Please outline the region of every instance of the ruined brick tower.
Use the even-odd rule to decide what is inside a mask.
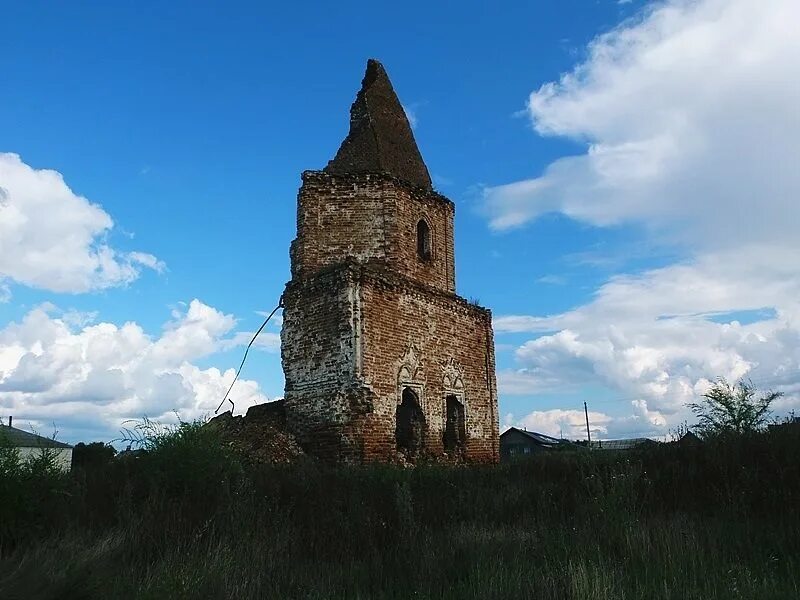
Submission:
[[[292,278],[283,295],[282,359],[286,382],[285,401],[287,424],[309,453],[328,459],[353,462],[411,460],[428,455],[451,461],[494,462],[498,460],[498,424],[494,350],[490,311],[464,300],[455,293],[453,203],[432,189],[431,180],[402,107],[380,62],[370,60],[359,92],[351,108],[350,131],[336,155],[323,171],[305,171],[298,196],[297,235],[290,248]]]

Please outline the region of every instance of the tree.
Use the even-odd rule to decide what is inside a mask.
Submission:
[[[719,378],[702,396],[702,402],[689,404],[690,409],[700,418],[697,428],[704,437],[726,434],[741,434],[753,432],[763,428],[769,416],[771,403],[784,393],[769,391],[760,396],[751,380],[742,380],[732,385],[723,378]]]
[[[4,431],[0,431],[0,482],[7,480],[13,475],[18,473],[20,469],[20,461],[19,450],[11,444]],[[2,487],[0,487],[0,496],[2,496]]]
[[[87,444],[81,442],[74,446],[72,464],[74,468],[97,468],[103,466],[111,461],[116,454],[116,450],[110,445],[100,442],[95,442]]]

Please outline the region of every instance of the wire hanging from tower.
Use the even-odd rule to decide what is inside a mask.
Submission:
[[[231,403],[231,410],[232,412],[235,408],[233,401],[229,399],[229,395],[240,374],[246,360],[250,348],[258,336],[270,320],[277,310],[283,306],[283,301],[282,297],[278,304],[267,317],[265,320],[255,333],[247,346],[240,365],[231,384],[222,400],[213,414],[217,414],[221,407],[222,407],[226,400]]]

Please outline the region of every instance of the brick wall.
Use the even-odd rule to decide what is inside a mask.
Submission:
[[[409,281],[386,268],[350,262],[329,268],[289,285],[284,296],[284,323],[282,333],[282,352],[285,375],[287,422],[308,452],[332,460],[389,461],[397,457],[395,442],[396,411],[402,388],[409,385],[418,394],[425,418],[424,454],[471,462],[495,462],[498,458],[498,425],[494,354],[490,313],[454,295]],[[466,443],[461,454],[444,457],[443,438],[445,397],[453,393],[466,408]]]
[[[404,186],[396,186],[388,203],[387,252],[388,265],[413,281],[453,293],[455,289],[454,234],[453,230],[454,207],[451,201],[435,193],[420,191]],[[424,219],[431,229],[432,255],[431,260],[420,260],[417,254],[416,236],[419,219]]]
[[[402,107],[381,63],[371,59],[351,111],[350,131],[336,155],[323,171],[306,171],[298,194],[297,235],[290,248],[292,278],[283,296],[282,360],[286,379],[285,403],[287,424],[307,451],[325,459],[358,461],[418,459],[426,454],[457,461],[494,462],[498,460],[498,423],[493,340],[490,311],[468,303],[455,294],[454,203],[432,189],[431,180]]]
[[[290,281],[283,295],[283,323],[281,333],[281,351],[285,382],[285,405],[287,425],[298,437],[306,450],[314,454],[338,458],[348,440],[342,437],[342,428],[352,420],[351,399],[358,395],[351,392],[355,382],[357,360],[354,333],[353,312],[355,304],[353,284],[354,274],[350,269],[335,266],[319,272],[314,276]]]
[[[468,462],[496,462],[499,436],[493,338],[490,311],[468,303],[459,297],[405,282],[387,273],[364,269],[361,276],[362,378],[373,394],[373,409],[366,419],[363,429],[365,458],[382,460],[395,454],[395,415],[403,387],[411,387],[419,397],[426,423],[424,442],[425,453],[442,457],[446,397],[453,394],[464,404],[466,416],[466,443],[463,456]]]
[[[454,461],[497,462],[499,440],[494,356],[490,311],[470,304],[455,294],[453,243],[454,206],[448,199],[428,189],[414,187],[385,174],[336,174],[306,171],[298,197],[298,234],[291,247],[292,277],[283,296],[282,360],[286,381],[285,399],[287,426],[295,433],[306,451],[326,459],[351,461],[398,460],[395,435],[397,405],[403,387],[410,387],[418,397],[424,416],[423,453]],[[444,454],[445,398],[454,394],[464,407],[466,440],[457,450]],[[421,260],[417,250],[417,223],[423,218],[431,229],[431,257]]]
[[[453,250],[453,224],[454,206],[448,199],[434,192],[408,186],[385,174],[332,175],[317,171],[305,171],[303,175],[303,183],[298,195],[297,234],[290,251],[293,278],[308,276],[325,267],[340,263],[346,259],[361,262],[380,261],[413,280],[444,290],[455,292],[455,274]],[[420,262],[416,253],[416,229],[419,219],[425,219],[432,232],[432,259]]]

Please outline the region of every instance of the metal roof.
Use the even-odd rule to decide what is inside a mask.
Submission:
[[[0,442],[7,441],[12,447],[29,448],[72,448],[71,445],[47,438],[10,426],[0,424]]]
[[[566,440],[555,438],[536,432],[511,427],[502,434],[501,437],[506,434],[513,431],[524,435],[539,445],[546,446],[552,446],[571,443]]]
[[[628,438],[630,439],[600,440],[592,441],[590,446],[594,449],[611,450],[624,450],[629,449],[646,444],[655,444],[655,441],[648,438]]]

